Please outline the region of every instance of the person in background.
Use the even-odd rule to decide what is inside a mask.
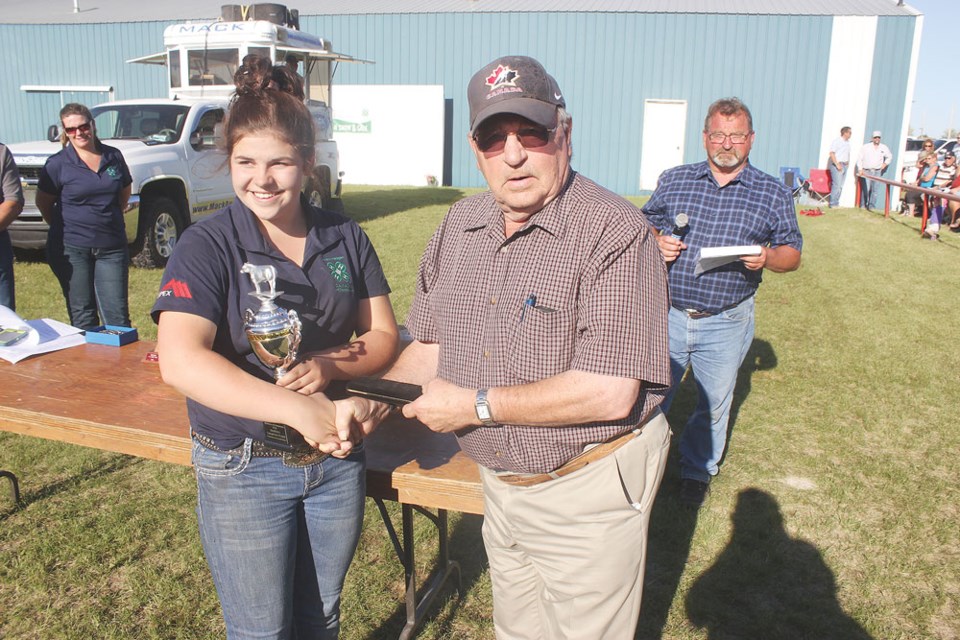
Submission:
[[[923,184],[932,185],[936,172],[935,167],[937,163],[931,164],[928,162],[928,158],[935,155],[933,141],[929,140],[924,142],[916,163],[917,171],[916,185],[923,186]],[[902,216],[913,217],[916,215],[916,208],[918,204],[922,204],[922,200],[925,196],[921,192],[911,190],[906,192],[905,197],[905,201],[907,205],[907,209],[901,213]]]
[[[120,151],[101,142],[96,135],[96,124],[90,110],[82,104],[69,103],[60,110],[62,150],[48,158],[40,174],[36,195],[36,206],[51,229],[48,236],[48,259],[65,295],[70,324],[85,331],[101,325],[131,326],[128,299],[129,256],[123,216],[131,193],[132,177]]]
[[[952,184],[957,175],[956,155],[952,152],[948,152],[945,156],[943,164],[939,166],[931,188],[944,192],[949,192]],[[939,197],[932,197],[930,203],[931,211],[924,234],[932,239],[938,239],[938,232],[944,221],[945,205],[946,200]]]
[[[186,395],[193,444],[192,459],[198,486],[197,513],[202,545],[221,602],[228,638],[337,638],[340,626],[340,593],[361,532],[365,497],[365,456],[362,448],[336,429],[334,405],[323,392],[331,381],[372,374],[392,362],[398,345],[398,330],[388,295],[390,291],[374,248],[358,224],[342,216],[309,206],[300,189],[315,160],[313,121],[304,103],[288,92],[262,84],[253,74],[236,74],[237,92],[228,111],[223,136],[236,199],[230,206],[186,229],[167,265],[152,313],[158,325],[158,352],[162,379]],[[272,370],[257,358],[244,331],[245,312],[256,312],[261,303],[250,295],[255,286],[241,269],[247,264],[276,269],[277,306],[297,312],[303,327],[298,362],[274,384]],[[266,422],[287,425],[304,438],[291,453],[267,445]]]
[[[703,141],[707,156],[706,161],[665,170],[652,197],[642,208],[658,232],[658,244],[668,266],[671,300],[669,327],[673,387],[664,407],[666,412],[688,367],[697,381],[698,401],[687,422],[679,443],[682,504],[698,509],[706,498],[711,480],[717,473],[726,448],[730,412],[738,371],[753,341],[755,295],[765,270],[787,273],[800,267],[802,241],[791,193],[779,180],[756,169],[748,160],[755,137],[751,112],[738,98],[725,98],[711,104],[704,122]],[[702,248],[759,244],[759,252],[699,274],[696,270]],[[689,230],[681,241],[670,234],[678,213],[687,213]]]
[[[829,208],[838,208],[845,177],[850,158],[850,147],[849,140],[852,134],[852,129],[848,125],[841,128],[840,136],[833,141],[830,146],[828,167],[831,175],[831,191]]]
[[[484,497],[483,538],[490,566],[495,634],[500,639],[528,638],[586,640],[633,638],[641,602],[649,518],[669,448],[669,428],[659,408],[670,382],[666,326],[666,271],[650,227],[635,206],[570,169],[573,122],[559,86],[536,59],[509,55],[483,66],[469,81],[470,144],[490,191],[455,202],[424,251],[408,325],[414,339],[385,377],[424,385],[423,395],[402,410],[437,432],[454,432],[463,450],[480,465]],[[367,432],[386,415],[387,405],[353,397],[337,403],[340,424]]]
[[[14,159],[5,145],[0,144],[0,305],[15,311],[14,255],[12,245],[7,228],[20,214],[24,205],[24,198],[19,173]]]
[[[881,142],[882,136],[881,131],[873,131],[872,141],[867,143],[861,148],[860,157],[857,164],[859,168],[858,175],[862,183],[862,201],[869,212],[876,208],[876,199],[879,192],[883,191],[883,187],[876,181],[865,178],[863,176],[882,176],[892,159],[892,154],[888,146]]]

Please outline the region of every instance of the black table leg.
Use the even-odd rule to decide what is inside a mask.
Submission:
[[[455,585],[459,596],[462,588],[459,562],[450,560],[448,538],[448,512],[440,508],[436,515],[420,506],[401,503],[402,529],[402,540],[398,535],[382,499],[374,498],[388,533],[405,571],[405,599],[407,620],[398,640],[407,640],[413,637],[417,628],[439,592],[451,576],[455,576]],[[418,603],[417,598],[413,515],[414,509],[436,525],[438,536],[438,563]]]

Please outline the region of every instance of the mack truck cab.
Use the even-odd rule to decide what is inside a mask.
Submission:
[[[299,31],[299,13],[279,4],[269,3],[248,5],[222,5],[220,20],[213,22],[190,22],[167,27],[164,32],[164,52],[134,59],[127,62],[164,65],[168,68],[169,94],[170,99],[222,97],[229,98],[234,88],[233,76],[245,55],[258,54],[280,64],[295,58],[303,82],[307,105],[314,119],[317,133],[315,170],[305,190],[315,205],[340,209],[341,177],[337,145],[333,139],[332,116],[332,82],[337,64],[342,62],[365,63],[370,62],[336,52],[330,40]]]
[[[219,20],[176,24],[164,30],[164,51],[126,62],[166,66],[168,85],[167,98],[123,100],[92,106],[98,138],[121,150],[133,176],[131,201],[124,218],[132,255],[137,265],[163,267],[185,227],[229,204],[234,197],[225,159],[219,145],[220,124],[226,114],[234,88],[233,77],[245,55],[260,54],[281,65],[291,55],[304,82],[305,101],[316,123],[316,167],[303,186],[312,204],[340,211],[341,170],[336,142],[332,138],[331,102],[333,77],[339,62],[368,62],[335,52],[328,40],[299,31],[299,14],[279,4],[249,5],[224,5]],[[36,184],[46,159],[60,150],[58,126],[51,126],[46,141],[8,145],[20,170],[26,200],[23,214],[8,228],[15,248],[36,249],[45,246],[48,228],[33,203]]]

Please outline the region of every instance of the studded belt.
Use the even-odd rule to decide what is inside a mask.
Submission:
[[[330,455],[309,447],[301,448],[291,452],[286,452],[270,446],[262,441],[255,439],[251,441],[250,452],[251,457],[278,457],[282,459],[285,466],[297,468],[307,467],[323,460]],[[244,445],[230,449],[224,449],[220,447],[210,438],[193,431],[192,436],[204,447],[224,454],[242,456],[244,452]]]

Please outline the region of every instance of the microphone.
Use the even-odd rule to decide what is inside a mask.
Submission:
[[[687,214],[682,211],[675,216],[675,224],[669,236],[682,241],[689,230],[688,222],[689,218]]]

